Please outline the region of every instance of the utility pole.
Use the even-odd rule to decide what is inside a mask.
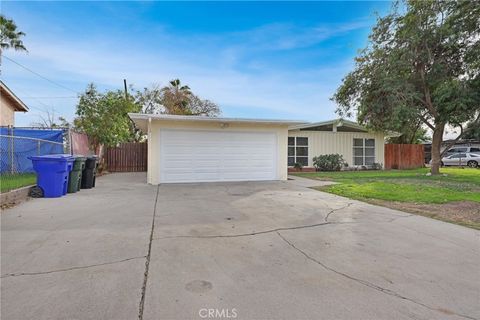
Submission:
[[[126,79],[122,80],[124,81],[124,85],[125,99],[126,100],[128,101],[128,97],[127,84]]]

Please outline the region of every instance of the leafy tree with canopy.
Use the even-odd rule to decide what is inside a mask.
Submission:
[[[23,43],[21,39],[25,34],[24,32],[18,31],[15,22],[11,19],[6,18],[3,14],[0,14],[0,56],[4,50],[9,49],[13,49],[17,51],[27,51],[27,50]]]
[[[91,140],[92,147],[96,150],[99,145],[114,146],[122,142],[131,141],[135,139],[135,134],[132,123],[127,114],[131,112],[139,112],[139,106],[132,102],[131,99],[125,99],[125,94],[122,90],[110,91],[100,93],[93,83],[88,85],[86,91],[80,95],[78,104],[76,108],[76,117],[74,121],[74,126],[87,134]]]
[[[188,114],[192,115],[211,116],[217,116],[221,113],[219,107],[213,102],[207,99],[202,99],[197,96],[193,94],[192,93],[188,106]]]
[[[432,130],[432,161],[431,174],[438,174],[441,160],[441,147],[445,126],[450,125],[460,128],[459,140],[463,135],[464,124],[471,121],[475,127],[480,124],[480,6],[477,1],[416,1],[411,0],[394,4],[392,12],[384,17],[379,17],[369,37],[369,44],[365,49],[361,50],[355,60],[355,69],[346,76],[332,99],[338,104],[337,113],[341,116],[351,116],[355,110],[359,122],[375,130],[400,130],[405,123],[415,123],[420,120],[425,125]]]
[[[479,124],[472,121],[467,124],[465,130],[464,128],[464,133],[463,138],[466,139],[470,139],[480,141],[480,126]]]
[[[156,84],[154,84],[149,88],[144,87],[142,91],[136,91],[135,98],[135,103],[141,107],[141,112],[148,114],[157,114],[164,113],[165,109],[163,105],[163,96],[160,87]]]
[[[430,141],[431,138],[428,134],[428,130],[422,125],[423,121],[419,121],[416,123],[404,123],[404,126],[396,130],[396,131],[402,135],[398,136],[394,136],[387,139],[387,143],[400,144],[421,144]]]
[[[194,115],[212,116],[216,116],[221,113],[219,107],[213,102],[209,100],[205,100],[192,93],[190,87],[182,84],[178,78],[169,82],[169,85],[161,88],[157,85],[153,85],[151,88],[144,88],[143,91],[137,91],[135,97],[135,102],[140,105],[143,113],[158,114]]]

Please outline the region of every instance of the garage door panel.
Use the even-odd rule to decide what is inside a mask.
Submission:
[[[209,160],[209,161],[213,160],[217,161],[221,161],[219,155],[218,157],[218,152],[222,152],[222,150],[220,148],[217,153],[203,153],[199,152],[192,155],[193,156],[192,159],[196,160],[194,161],[201,160]]]
[[[231,168],[236,168],[240,167],[251,168],[261,167],[265,168],[266,167],[271,168],[272,166],[272,162],[267,160],[259,160],[249,159],[245,160],[237,159],[225,159],[223,162],[224,166],[227,166]]]
[[[243,147],[239,146],[237,147],[227,147],[222,150],[225,156],[230,156],[241,155],[250,154],[256,156],[271,156],[271,152],[275,151],[274,150],[273,148],[261,147],[263,148],[255,148]]]
[[[260,158],[258,157],[264,158],[268,157],[269,159],[272,155],[272,152],[275,152],[275,149],[271,148],[261,148],[257,149],[251,148],[244,148],[238,147],[240,148],[226,148],[223,150],[224,154],[225,157],[229,157],[230,158],[238,156],[247,155],[248,155],[252,157]]]
[[[208,160],[197,160],[193,165],[193,171],[198,172],[196,171],[203,170],[218,171],[218,169],[220,165],[220,161]]]
[[[160,137],[160,183],[178,182],[261,180],[276,180],[276,151],[277,138],[274,132],[264,132],[258,133],[250,132],[203,131],[175,130],[161,130]]]

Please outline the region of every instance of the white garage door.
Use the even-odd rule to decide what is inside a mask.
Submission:
[[[160,130],[160,183],[186,182],[228,181],[257,180],[277,180],[277,172],[276,168],[277,160],[277,138],[275,133],[261,132],[196,131],[176,130]]]

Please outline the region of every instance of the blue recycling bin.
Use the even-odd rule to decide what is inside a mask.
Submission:
[[[68,189],[68,181],[69,173],[73,167],[74,158],[70,155],[66,154],[55,154],[57,155],[33,156],[28,158],[33,162],[33,167],[37,174],[37,185],[43,190],[44,197],[51,198],[60,197],[66,194]]]

